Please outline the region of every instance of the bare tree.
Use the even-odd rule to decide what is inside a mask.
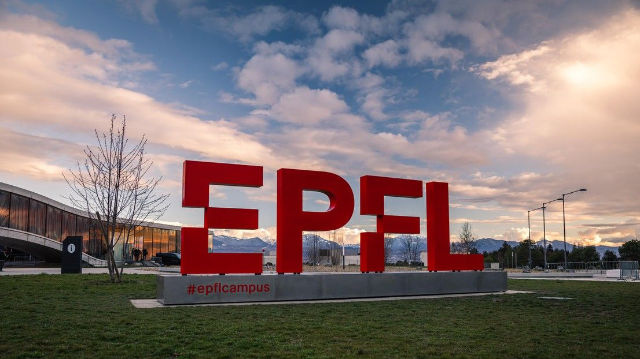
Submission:
[[[452,248],[454,252],[465,253],[470,253],[476,248],[477,236],[473,232],[471,226],[469,222],[465,222],[462,226],[461,231],[460,229],[459,236],[460,242]]]
[[[332,265],[338,265],[342,263],[342,250],[341,245],[335,242],[331,242],[333,243],[330,243],[330,261]]]
[[[385,263],[389,263],[391,261],[393,246],[395,242],[395,238],[388,234],[385,234],[384,243],[384,259]]]
[[[303,238],[304,260],[308,263],[314,266],[317,265],[320,259],[320,249],[319,236],[316,234],[312,234],[310,235],[305,235]]]
[[[74,206],[85,209],[89,217],[93,219],[105,242],[107,249],[106,258],[111,282],[120,282],[122,278],[125,251],[133,230],[143,222],[156,220],[165,212],[168,206],[164,204],[169,195],[157,195],[155,191],[161,178],[146,178],[152,163],[146,156],[145,147],[147,140],[145,136],[134,146],[129,146],[129,141],[126,136],[126,120],[124,116],[120,127],[114,128],[116,116],[112,115],[109,132],[100,134],[95,130],[98,145],[94,148],[88,146],[84,151],[86,157],[83,163],[77,162],[77,171],[69,170],[69,177],[64,176],[72,191],[69,199]],[[114,249],[118,243],[123,243],[123,260],[119,270],[114,255]]]
[[[405,261],[409,263],[418,261],[420,252],[419,250],[422,239],[418,236],[407,235],[402,237],[403,253],[403,257]]]

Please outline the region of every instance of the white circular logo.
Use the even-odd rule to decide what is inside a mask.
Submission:
[[[73,244],[69,244],[68,248],[67,249],[69,253],[74,253],[76,248],[75,249],[75,245]]]

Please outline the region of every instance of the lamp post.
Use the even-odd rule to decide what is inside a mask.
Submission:
[[[542,207],[538,207],[540,208],[537,208],[530,210],[527,211],[528,217],[528,227],[529,233],[528,238],[529,244],[528,242],[528,247],[529,261],[528,259],[530,269],[532,268],[532,264],[531,245],[531,238],[530,217],[530,213],[538,210],[542,209]]]
[[[345,270],[345,245],[344,240],[345,240],[344,236],[344,232],[342,232],[340,238],[341,238],[342,248],[342,260],[343,270]]]
[[[577,190],[567,193],[562,194],[563,210],[563,226],[564,248],[564,256],[565,270],[569,269],[568,268],[567,256],[566,237],[566,232],[565,211],[565,199],[570,195],[577,192],[585,192],[588,190],[584,188]]]
[[[542,208],[543,214],[543,233],[544,253],[544,269],[547,270],[547,254],[546,233],[546,220],[545,215],[546,205],[552,203],[556,201],[562,201],[562,198],[558,198],[547,202],[544,202],[541,208]]]

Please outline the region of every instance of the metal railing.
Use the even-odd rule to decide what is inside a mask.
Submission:
[[[638,261],[620,261],[620,275],[619,280],[640,280],[640,267]]]
[[[620,261],[592,261],[588,262],[567,262],[567,268],[564,268],[564,262],[552,263],[548,263],[548,269],[551,270],[565,271],[582,272],[600,272],[613,269],[620,269]]]

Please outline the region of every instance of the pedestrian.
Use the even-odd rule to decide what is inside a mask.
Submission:
[[[0,271],[4,270],[3,269],[4,264],[8,257],[7,256],[5,252],[5,250],[0,250]]]

